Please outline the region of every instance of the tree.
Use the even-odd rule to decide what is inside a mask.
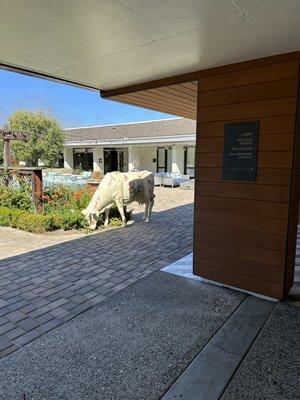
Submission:
[[[0,139],[0,167],[3,163],[3,140]]]
[[[59,157],[59,153],[62,151],[64,140],[64,134],[59,124],[51,114],[47,114],[43,111],[35,112],[31,112],[24,110],[18,110],[11,115],[8,119],[9,129],[16,131],[22,131],[27,133],[28,140],[26,142],[20,141],[14,141],[12,148],[14,157],[21,161],[25,161],[28,166],[37,166],[40,159],[46,166],[54,166]]]

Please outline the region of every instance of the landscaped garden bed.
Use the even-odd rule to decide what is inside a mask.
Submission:
[[[0,187],[0,226],[10,227],[37,233],[42,233],[57,230],[84,230],[88,232],[87,222],[81,212],[88,204],[95,190],[88,187],[75,191],[67,187],[61,186],[52,188],[44,192],[42,200],[38,207],[38,212],[36,211],[31,198],[31,187],[26,183],[17,181],[17,184],[6,186],[2,184]],[[112,207],[110,214],[110,226],[120,226],[122,223],[119,213],[116,207]],[[103,227],[104,220],[100,214],[98,224],[98,228]],[[127,213],[127,218],[130,219],[130,213]]]

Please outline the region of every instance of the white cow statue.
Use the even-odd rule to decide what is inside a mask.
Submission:
[[[125,173],[117,172],[112,172],[106,174],[96,190],[88,206],[82,212],[89,224],[90,229],[94,230],[96,227],[99,214],[105,213],[105,221],[104,225],[106,228],[108,224],[109,212],[111,207],[116,204],[122,219],[123,226],[126,226],[126,220],[124,212],[124,206],[135,201],[141,204],[145,204],[145,212],[144,217],[145,221],[149,223],[154,202],[154,178],[153,173],[146,171],[139,171],[137,172],[129,172]]]

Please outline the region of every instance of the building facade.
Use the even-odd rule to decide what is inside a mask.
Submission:
[[[127,172],[136,169],[144,169],[154,172],[176,172],[194,177],[194,171],[196,126],[195,121],[183,118],[173,118],[164,120],[97,126],[65,129],[64,160],[64,168],[75,170],[99,171],[104,174],[113,171]]]

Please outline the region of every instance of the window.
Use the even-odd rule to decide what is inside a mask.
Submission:
[[[172,170],[172,153],[173,149],[171,147],[167,148],[163,147],[159,147],[158,149],[157,147],[157,172],[171,172]]]
[[[74,169],[77,169],[85,171],[93,171],[93,153],[91,149],[85,148],[83,149],[73,149],[73,151]]]
[[[195,162],[195,147],[186,147],[184,153],[184,174],[188,175],[192,178],[194,178]]]
[[[167,170],[167,151],[164,147],[162,148],[157,148],[157,172],[166,172]]]

